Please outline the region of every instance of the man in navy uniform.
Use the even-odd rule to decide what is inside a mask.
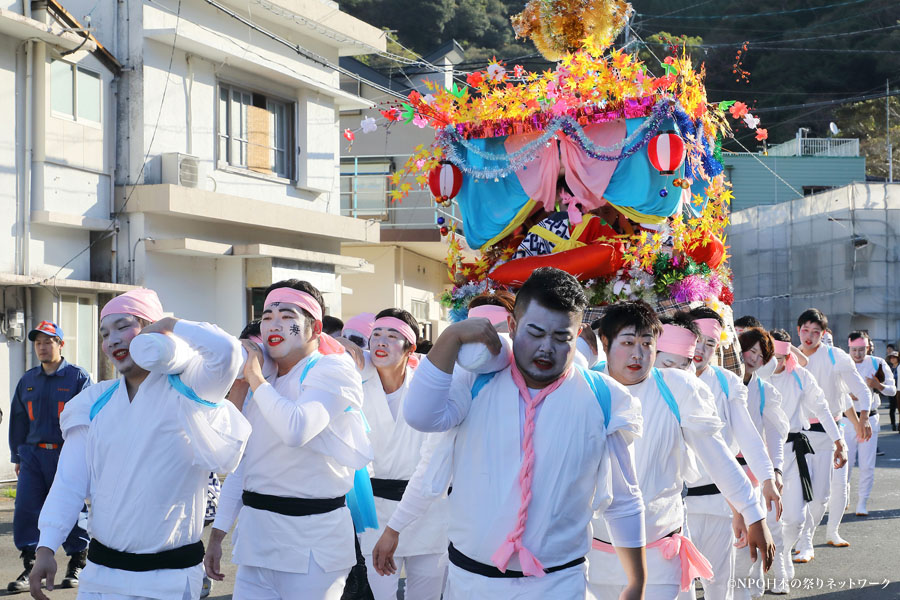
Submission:
[[[24,565],[24,572],[7,586],[9,592],[29,591],[29,575],[32,568],[39,539],[38,518],[54,478],[63,442],[60,428],[59,417],[66,403],[91,384],[89,374],[82,368],[67,362],[60,353],[64,345],[63,332],[59,326],[49,321],[43,321],[27,335],[41,364],[25,373],[18,384],[12,401],[9,434],[11,457],[18,478],[13,521],[14,543],[21,553]],[[76,525],[62,546],[70,558],[66,575],[61,584],[64,588],[77,587],[79,574],[85,564],[88,535],[84,529]]]

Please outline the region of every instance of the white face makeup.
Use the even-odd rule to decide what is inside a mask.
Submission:
[[[261,336],[270,357],[275,360],[283,359],[292,354],[304,351],[311,340],[312,332],[310,321],[300,307],[294,304],[274,302],[264,309],[260,324]]]
[[[139,368],[132,360],[129,349],[132,340],[140,333],[142,326],[138,318],[131,314],[108,314],[100,321],[100,332],[102,343],[102,349],[105,355],[109,357],[118,372],[126,375],[134,369]]]
[[[761,367],[764,363],[764,358],[758,341],[748,350],[742,353],[743,358],[747,372],[752,373]]]
[[[849,349],[849,353],[851,357],[855,363],[860,363],[864,360],[867,355],[867,346],[851,346]]]
[[[693,358],[694,365],[698,373],[703,371],[709,366],[710,362],[715,355],[718,345],[718,341],[711,337],[701,334],[698,339]]]
[[[518,320],[510,319],[510,328],[513,341],[513,353],[518,367],[530,387],[541,387],[554,381],[570,366],[574,358],[576,342],[581,326],[580,313],[569,313],[547,308],[532,300]]]
[[[801,343],[801,348],[804,350],[814,350],[822,342],[823,330],[819,324],[808,322],[798,327],[798,333]]]
[[[657,351],[654,366],[657,368],[675,368],[685,370],[691,365],[692,359],[668,352]]]
[[[621,330],[611,342],[604,339],[604,349],[606,353],[609,374],[620,383],[627,386],[639,383],[646,379],[654,362],[656,354],[656,338],[651,331],[636,332],[634,326],[627,326]]]
[[[377,368],[385,368],[394,367],[404,362],[412,351],[413,347],[405,348],[408,342],[399,332],[391,328],[380,327],[374,329],[368,343],[372,364]]]

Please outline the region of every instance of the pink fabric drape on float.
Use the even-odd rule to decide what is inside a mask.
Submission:
[[[602,197],[617,166],[617,161],[601,161],[590,157],[568,136],[559,132],[559,152],[555,142],[536,151],[537,158],[516,173],[522,187],[532,200],[540,204],[549,212],[555,210],[557,181],[561,164],[565,167],[565,180],[573,195],[585,201],[584,210],[588,211],[602,206],[605,202]],[[623,118],[606,123],[590,125],[582,129],[593,143],[599,146],[609,147],[619,143],[626,137],[626,124]],[[540,136],[541,131],[528,134],[512,135],[507,138],[504,145],[508,153],[513,153]],[[622,154],[620,150],[612,154]]]

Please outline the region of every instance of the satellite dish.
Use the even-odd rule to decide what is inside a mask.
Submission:
[[[830,122],[829,127],[829,131],[830,131],[832,135],[838,135],[840,131],[838,127],[835,122]]]

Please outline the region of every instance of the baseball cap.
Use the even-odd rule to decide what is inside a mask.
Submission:
[[[31,330],[28,335],[29,341],[34,341],[38,333],[43,333],[49,336],[58,338],[63,341],[63,330],[55,323],[46,320],[40,322],[35,329]]]

